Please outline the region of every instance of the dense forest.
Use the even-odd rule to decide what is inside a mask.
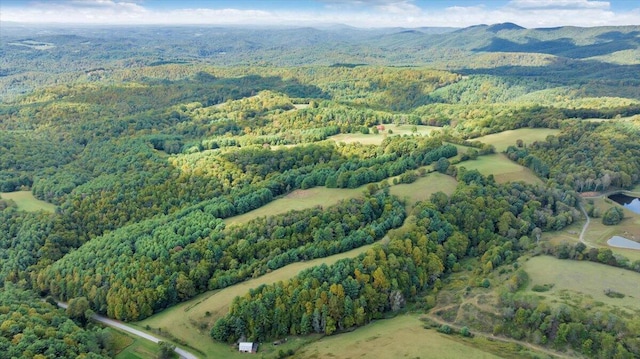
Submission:
[[[56,205],[55,211],[24,211],[16,201],[0,198],[0,352],[31,358],[112,357],[108,332],[93,326],[86,316],[56,309],[51,300],[86,301],[87,310],[125,321],[137,321],[210,290],[222,289],[297,262],[326,257],[375,243],[365,254],[306,270],[285,281],[257,288],[234,300],[228,313],[207,330],[216,341],[233,342],[241,338],[264,341],[289,335],[336,334],[394,314],[439,290],[448,276],[461,271],[464,261],[477,260],[476,276],[485,276],[540,248],[541,232],[560,230],[581,218],[579,192],[634,188],[640,181],[640,100],[637,58],[627,55],[638,51],[637,27],[539,30],[510,26],[406,32],[395,29],[356,31],[270,29],[263,31],[228,29],[222,37],[218,28],[201,29],[206,36],[186,43],[183,35],[194,29],[174,28],[159,37],[154,28],[116,29],[53,29],[49,36],[8,28],[0,34],[0,192],[29,191],[37,199]],[[500,332],[533,342],[538,328],[557,349],[572,348],[588,356],[639,355],[637,345],[613,334],[628,332],[624,323],[605,328],[601,321],[516,301],[505,295],[502,305],[513,309],[514,323],[527,323],[520,333],[505,325]],[[476,140],[481,136],[524,128],[558,130],[542,141],[514,140],[505,153],[510,160],[531,169],[541,181],[536,185],[519,182],[498,183],[493,176],[465,168],[469,161],[497,151],[493,145]],[[359,189],[362,195],[333,204],[259,217],[234,225],[224,221],[296,192],[317,187]],[[412,201],[392,195],[392,186],[417,182],[437,170],[458,183],[454,193],[435,192],[428,200]],[[162,55],[137,45],[145,41],[164,48]],[[569,45],[559,40],[569,36],[584,45]],[[340,135],[356,137],[362,141],[336,141]],[[591,340],[591,346],[571,339],[576,335]],[[249,49],[242,40],[249,38],[260,46]],[[70,55],[76,46],[84,49],[82,56]]]
[[[328,334],[355,326],[361,326],[389,311],[397,311],[408,301],[414,300],[418,294],[434,286],[439,277],[459,267],[459,261],[467,255],[482,258],[482,267],[487,271],[518,258],[518,253],[531,245],[530,236],[541,228],[561,228],[574,220],[573,208],[576,198],[559,191],[534,188],[517,183],[501,186],[474,171],[458,171],[460,185],[450,197],[441,192],[434,194],[432,201],[419,203],[408,220],[410,224],[399,233],[394,233],[389,242],[353,259],[341,261],[329,267],[321,266],[302,273],[289,281],[261,287],[251,291],[249,295],[235,300],[228,316],[219,320],[212,330],[212,336],[217,340],[234,341],[244,335],[251,340],[261,341],[267,338],[316,332]]]

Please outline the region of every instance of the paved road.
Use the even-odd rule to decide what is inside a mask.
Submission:
[[[162,340],[154,336],[131,327],[123,323],[109,318],[94,314],[92,318],[93,320],[129,333],[156,343],[160,342]],[[176,347],[175,351],[181,358],[186,359],[199,359],[195,355],[180,348]],[[57,302],[59,306],[66,309],[68,304],[61,302]]]

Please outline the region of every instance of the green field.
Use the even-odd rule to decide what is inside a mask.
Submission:
[[[423,328],[423,324],[417,315],[400,315],[395,318],[377,321],[348,333],[323,338],[306,346],[296,353],[295,358],[378,358],[449,358],[453,359],[462,358],[500,358],[492,354],[465,344],[433,330],[427,330]]]
[[[480,156],[475,160],[466,161],[459,164],[458,166],[467,168],[469,170],[475,169],[484,175],[488,175],[493,174],[497,183],[504,183],[512,181],[523,181],[532,184],[541,184],[542,182],[532,171],[510,160],[503,154],[492,154],[490,155]]]
[[[116,352],[115,359],[140,359],[153,358],[157,357],[159,350],[159,345],[148,340],[132,336],[128,334],[112,328],[109,329],[112,335],[113,342],[116,348]]]
[[[156,358],[159,352],[159,348],[158,344],[152,342],[144,339],[137,339],[132,344],[127,347],[121,352],[115,356],[115,359],[141,359]]]
[[[561,131],[557,129],[537,128],[520,128],[522,129],[510,130],[473,139],[474,141],[478,141],[495,146],[496,150],[500,152],[505,151],[510,145],[515,145],[517,140],[520,139],[527,145],[536,141],[544,141],[548,135],[556,135]]]
[[[230,224],[245,223],[255,218],[286,213],[292,210],[303,210],[317,206],[321,206],[325,207],[333,205],[344,199],[361,197],[366,186],[353,189],[328,188],[324,187],[317,187],[305,190],[297,190],[283,197],[277,199],[259,208],[241,215],[230,217],[224,220],[227,225]]]
[[[4,192],[0,193],[0,197],[3,199],[12,200],[15,202],[19,209],[26,211],[37,211],[42,210],[48,212],[55,212],[56,206],[52,204],[36,199],[30,191],[17,191],[15,192]]]
[[[621,223],[613,226],[604,225],[601,218],[591,218],[590,224],[585,234],[585,241],[598,247],[608,247],[614,252],[622,255],[632,260],[640,260],[640,251],[636,250],[610,247],[606,243],[612,236],[617,235],[633,240],[640,240],[640,215],[624,208],[625,217]],[[594,205],[599,208],[602,214],[610,207],[618,205],[611,201],[603,198],[593,199]]]
[[[204,293],[189,301],[176,305],[140,322],[136,323],[141,328],[148,326],[153,329],[160,329],[171,337],[186,342],[191,346],[207,354],[209,358],[227,357],[234,353],[232,348],[224,344],[214,342],[209,335],[209,331],[215,321],[227,313],[233,298],[246,294],[251,288],[255,288],[263,284],[268,284],[289,279],[301,271],[323,263],[330,265],[340,259],[354,257],[364,252],[373,246],[373,244],[357,248],[347,252],[323,258],[302,262],[293,263],[264,275],[223,289]]]
[[[398,196],[399,198],[407,201],[410,205],[423,200],[428,200],[433,193],[441,191],[449,195],[454,191],[457,185],[457,181],[453,177],[436,172],[434,172],[420,178],[414,182],[409,184],[400,184],[392,186],[390,189],[391,194]]]
[[[582,261],[561,260],[550,256],[537,256],[529,259],[523,264],[523,268],[530,276],[529,290],[534,285],[554,284],[548,292],[538,293],[533,291],[532,293],[553,299],[557,301],[565,299],[576,300],[580,298],[590,299],[621,308],[627,309],[636,314],[640,313],[640,285],[640,273],[592,262]],[[607,288],[625,294],[625,298],[610,298],[603,293]]]
[[[328,138],[336,142],[352,143],[357,142],[364,144],[380,145],[387,136],[408,135],[428,135],[434,130],[439,130],[440,127],[420,125],[415,126],[416,128],[416,132],[411,131],[414,125],[405,125],[385,124],[385,130],[381,131],[377,134],[370,133],[370,134],[353,133],[345,134],[337,134]],[[391,129],[392,134],[387,133]]]

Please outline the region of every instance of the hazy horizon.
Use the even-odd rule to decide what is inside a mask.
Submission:
[[[125,1],[107,0],[56,0],[50,1],[4,0],[0,6],[0,21],[4,23],[14,22],[30,24],[119,25],[195,25],[316,26],[338,24],[361,28],[402,27],[410,28],[425,27],[465,27],[481,24],[492,24],[510,22],[529,28],[565,26],[601,26],[640,25],[640,3],[622,0],[610,1],[580,0],[486,0],[482,1],[454,0],[427,1],[423,0],[354,0],[258,1],[254,0],[234,1],[210,1],[130,0]]]

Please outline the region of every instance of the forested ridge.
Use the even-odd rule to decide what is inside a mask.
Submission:
[[[295,49],[286,60],[280,55],[265,63],[270,50],[256,50],[253,60],[241,44],[200,45],[199,54],[168,52],[164,58],[136,49],[111,54],[92,48],[76,61],[63,54],[66,48],[84,43],[81,35],[56,35],[39,39],[56,45],[48,52],[23,46],[17,52],[2,51],[0,122],[0,192],[30,191],[34,197],[56,205],[55,213],[22,211],[17,203],[0,197],[0,317],[0,351],[31,358],[112,355],[107,334],[85,322],[86,315],[65,314],[38,298],[85,302],[88,310],[126,321],[137,321],[207,291],[225,288],[296,262],[326,257],[379,241],[364,254],[304,271],[289,280],[255,289],[233,301],[229,313],[208,329],[215,340],[233,342],[242,337],[260,341],[313,333],[336,334],[394,314],[406,307],[418,307],[468,260],[478,260],[474,275],[485,276],[539,247],[540,232],[560,230],[580,219],[578,192],[631,188],[640,183],[640,96],[636,77],[637,63],[618,64],[617,51],[634,51],[634,38],[617,47],[592,40],[613,29],[593,29],[581,34],[569,29],[546,33],[519,28],[480,27],[444,33],[409,34],[380,29],[374,47],[370,35],[350,33],[341,41],[360,44],[361,53],[337,52],[327,43]],[[509,159],[532,169],[542,184],[504,183],[464,167],[468,162],[496,151],[494,146],[474,140],[488,134],[528,128],[560,130],[558,134],[533,143],[514,140],[505,152]],[[255,209],[298,191],[319,187],[361,189],[361,196],[334,204],[259,217],[242,224],[226,225],[223,220]],[[437,193],[418,203],[391,195],[390,186],[413,183],[437,170],[459,183],[453,194]],[[529,53],[536,45],[523,38],[555,43],[561,34],[574,36],[581,45],[545,54]],[[504,305],[513,307],[523,321],[535,308],[504,298]],[[231,52],[233,61],[220,67],[213,53]],[[605,338],[635,356],[639,351],[623,340]],[[613,333],[594,324],[593,342]],[[0,35],[9,41],[23,41],[21,34],[9,32]],[[183,29],[174,29],[166,44],[178,42]],[[380,46],[394,46],[395,53],[381,56]],[[583,354],[598,357],[601,347],[594,346]],[[336,135],[353,136],[355,141],[334,141]],[[248,33],[237,29],[231,39],[243,38]],[[307,31],[335,40],[335,34]],[[508,39],[505,53],[494,52]],[[623,27],[620,34],[632,32],[637,27]],[[54,64],[46,71],[34,64]],[[250,33],[277,44],[265,34]],[[576,345],[559,341],[559,349]],[[113,39],[96,29],[93,35]],[[602,70],[582,74],[580,68]],[[133,33],[150,36],[145,29]],[[306,60],[294,59],[307,52]],[[573,318],[568,312],[563,323]]]
[[[511,159],[529,167],[542,177],[551,178],[578,191],[604,191],[610,188],[630,188],[639,181],[640,171],[640,142],[636,141],[640,138],[640,131],[637,125],[631,124],[591,123],[571,122],[559,136],[550,136],[543,142],[538,142],[526,148],[518,148],[514,146],[507,149],[507,153]]]
[[[343,260],[331,266],[318,267],[304,272],[289,281],[261,287],[251,291],[247,296],[235,300],[228,315],[217,322],[210,333],[217,340],[234,341],[245,335],[251,340],[263,341],[268,338],[316,332],[327,334],[355,326],[361,326],[389,312],[401,309],[407,301],[415,300],[417,294],[433,287],[440,277],[460,266],[459,261],[468,255],[480,257],[483,270],[489,271],[493,268],[512,261],[530,244],[520,238],[530,236],[535,228],[557,227],[561,228],[573,221],[572,207],[576,199],[558,191],[547,192],[543,189],[516,184],[501,186],[482,176],[476,171],[461,171],[459,175],[460,185],[450,197],[441,192],[436,193],[432,201],[417,204],[408,220],[410,225],[399,233],[393,232],[388,243],[374,248],[356,258]]]

